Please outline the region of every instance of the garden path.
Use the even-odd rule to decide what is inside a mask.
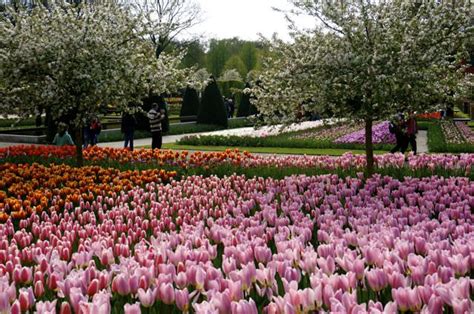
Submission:
[[[163,137],[163,143],[174,143],[180,139],[185,136],[196,135],[210,135],[208,134],[217,135],[238,135],[242,136],[244,135],[263,136],[268,135],[273,132],[277,132],[278,128],[271,129],[269,128],[263,128],[257,131],[251,127],[241,128],[228,130],[224,130],[211,132],[180,135],[172,135]],[[427,138],[427,131],[422,130],[418,134],[417,139],[418,153],[428,153]],[[119,148],[123,147],[123,141],[118,141],[116,142],[109,142],[99,143],[98,145],[102,147],[106,147]],[[147,146],[151,145],[151,138],[145,138],[143,139],[135,139],[134,144],[136,147]],[[10,143],[0,142],[0,147],[5,147],[19,145],[23,145],[20,143]],[[302,129],[310,127],[315,127],[323,122],[317,121],[310,125],[305,125],[297,129]]]
[[[425,130],[421,130],[418,132],[417,139],[417,149],[418,153],[428,153],[427,135],[427,131]]]

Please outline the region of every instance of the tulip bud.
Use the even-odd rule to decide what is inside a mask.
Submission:
[[[11,309],[11,314],[20,314],[22,313],[21,306],[19,300],[17,300],[12,304]]]
[[[42,281],[37,281],[35,284],[34,289],[34,293],[37,299],[38,298],[39,298],[44,294],[45,290],[44,286]]]
[[[99,280],[97,279],[93,279],[89,285],[87,289],[87,294],[90,296],[92,296],[96,294],[99,290]]]
[[[64,301],[65,302],[62,302],[60,309],[59,314],[72,314],[71,306],[70,305],[68,302]]]

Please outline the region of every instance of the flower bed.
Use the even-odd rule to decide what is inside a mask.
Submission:
[[[394,144],[396,141],[395,135],[389,132],[389,121],[385,121],[377,124],[372,127],[372,139],[374,144]],[[364,129],[345,135],[339,138],[333,142],[341,144],[343,143],[348,144],[352,143],[355,144],[365,144],[365,129]]]
[[[37,164],[16,164],[6,163],[0,165],[0,222],[5,222],[10,216],[14,219],[26,218],[34,212],[38,214],[49,208],[58,211],[72,208],[80,202],[91,202],[95,200],[95,196],[104,193],[109,196],[122,192],[127,192],[137,186],[142,186],[151,182],[157,183],[166,182],[171,178],[176,176],[176,172],[170,172],[154,169],[139,171],[121,171],[110,168],[105,169],[97,166],[91,166],[79,168],[75,168],[65,165],[52,165],[48,167]]]
[[[460,121],[456,121],[455,124],[459,131],[467,142],[471,144],[474,144],[474,133],[472,129],[465,123]]]
[[[361,124],[351,125],[339,124],[337,125],[331,125],[326,127],[322,127],[302,132],[293,135],[289,138],[300,140],[302,139],[307,140],[323,140],[332,141],[347,134],[360,130],[364,126]]]
[[[356,125],[343,125],[337,124],[335,125],[323,126],[304,131],[282,133],[282,134],[268,136],[260,133],[260,136],[236,135],[227,135],[223,136],[213,135],[193,135],[184,137],[178,141],[178,144],[184,145],[199,146],[253,147],[277,147],[326,149],[331,148],[348,149],[364,149],[365,137],[364,126],[360,124]],[[373,128],[374,136],[374,149],[379,150],[389,150],[395,141],[395,136],[389,133],[388,126],[388,122],[376,123]]]
[[[461,144],[465,143],[465,141],[463,137],[458,128],[453,122],[449,121],[443,121],[445,122],[441,122],[441,127],[447,144]]]
[[[183,151],[140,149],[131,151],[124,149],[118,149],[93,147],[84,150],[84,157],[90,164],[106,165],[118,163],[132,167],[139,166],[146,168],[162,168],[178,172],[178,174],[198,174],[201,169],[211,170],[218,167],[227,167],[227,176],[242,169],[277,168],[283,170],[287,168],[297,168],[311,170],[318,169],[322,170],[363,171],[366,164],[365,156],[348,153],[341,156],[284,156],[272,155],[268,156],[256,155],[234,149],[229,149],[224,152],[196,152],[190,153]],[[384,154],[375,156],[375,164],[378,169],[392,169],[397,172],[401,169],[406,169],[410,171],[427,170],[432,174],[436,174],[439,170],[454,171],[446,175],[471,175],[471,164],[474,164],[474,154],[429,154],[409,155],[406,163],[405,156],[401,154]],[[0,161],[19,162],[46,161],[49,165],[49,157],[55,156],[54,161],[72,161],[73,154],[70,147],[40,146],[15,146],[13,147],[0,149]],[[33,152],[32,157],[29,152]]]
[[[95,313],[152,311],[162,313],[193,309],[198,313],[256,313],[263,310],[268,313],[325,312],[416,312],[433,313],[445,310],[463,313],[472,311],[470,277],[473,273],[474,235],[474,183],[466,178],[408,178],[403,182],[387,177],[376,176],[366,181],[359,178],[342,178],[332,175],[314,177],[296,176],[280,180],[233,176],[224,178],[191,176],[165,185],[152,182],[134,189],[111,194],[98,188],[91,199],[81,199],[73,206],[64,203],[64,211],[53,206],[14,225],[10,219],[0,227],[0,311],[43,311],[56,308],[63,313]]]
[[[183,168],[192,167],[196,167],[204,165],[210,165],[227,161],[231,163],[238,162],[247,155],[247,153],[229,149],[224,152],[197,152],[190,154],[186,151],[179,152],[171,150],[163,150],[139,149],[131,151],[126,149],[110,148],[103,148],[96,146],[83,149],[83,155],[85,160],[92,163],[109,162],[114,162],[122,164],[137,163],[144,164],[148,163],[160,166],[170,166]],[[45,158],[51,158],[55,160],[72,160],[75,155],[75,147],[71,146],[62,146],[62,147],[47,145],[38,146],[28,145],[20,145],[0,148],[0,160],[14,160],[24,157],[31,160],[40,161]]]

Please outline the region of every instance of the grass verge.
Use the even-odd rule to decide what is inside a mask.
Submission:
[[[165,149],[182,150],[201,151],[224,151],[227,149],[238,149],[241,151],[247,151],[251,153],[279,154],[298,155],[321,155],[340,156],[347,152],[351,152],[354,154],[365,154],[364,150],[333,149],[323,149],[301,148],[270,147],[237,147],[215,146],[201,146],[185,145],[175,144],[169,143],[171,144],[164,144],[163,147]],[[386,153],[386,151],[375,151],[375,154],[381,154]]]

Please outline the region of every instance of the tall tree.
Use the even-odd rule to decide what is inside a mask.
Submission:
[[[186,52],[183,58],[182,63],[183,68],[189,68],[193,67],[202,68],[206,66],[206,56],[205,49],[203,45],[199,40],[195,39],[196,40],[187,41],[180,43],[179,46],[185,48]]]
[[[30,9],[23,8],[18,10],[7,8],[8,16],[0,15],[0,99],[0,112],[23,115],[32,114],[37,106],[47,109],[57,118],[65,119],[74,127],[77,149],[78,163],[82,165],[82,140],[81,131],[87,116],[91,114],[98,114],[110,106],[120,112],[130,103],[140,103],[142,98],[148,95],[150,91],[157,93],[173,91],[186,79],[185,70],[177,70],[181,58],[164,53],[157,61],[154,52],[154,48],[149,41],[143,40],[146,33],[146,26],[138,16],[133,16],[124,8],[111,4],[82,4],[73,6],[56,1],[47,8],[41,5]]]
[[[201,22],[201,9],[197,1],[193,0],[124,0],[123,2],[128,3],[132,11],[138,13],[145,21],[147,25],[148,35],[154,46],[157,59],[180,33],[190,29],[193,26]]]
[[[238,55],[234,55],[228,59],[224,66],[224,70],[226,70],[221,74],[225,74],[226,71],[232,70],[236,70],[241,77],[246,77],[248,71],[247,68],[242,60]]]
[[[245,42],[242,47],[239,54],[242,61],[247,71],[248,72],[255,69],[257,65],[258,61],[258,51],[254,42]]]
[[[384,119],[399,111],[408,110],[426,110],[432,107],[435,100],[454,95],[445,95],[445,90],[452,90],[462,80],[459,69],[459,62],[465,54],[464,42],[472,33],[472,28],[469,24],[469,4],[459,4],[455,7],[444,3],[422,2],[416,5],[411,2],[399,0],[384,2],[366,0],[331,2],[315,0],[291,0],[297,9],[315,18],[322,26],[314,31],[295,36],[293,45],[276,40],[273,47],[278,56],[267,60],[261,79],[262,83],[254,88],[256,103],[266,124],[298,121],[301,111],[325,111],[334,116],[365,122],[366,136],[367,174],[372,174],[374,165],[372,137],[372,125],[374,120]]]
[[[225,40],[211,40],[209,50],[207,54],[207,59],[208,69],[215,77],[219,77],[222,73],[224,69],[226,62],[230,58],[231,54],[228,46]]]

